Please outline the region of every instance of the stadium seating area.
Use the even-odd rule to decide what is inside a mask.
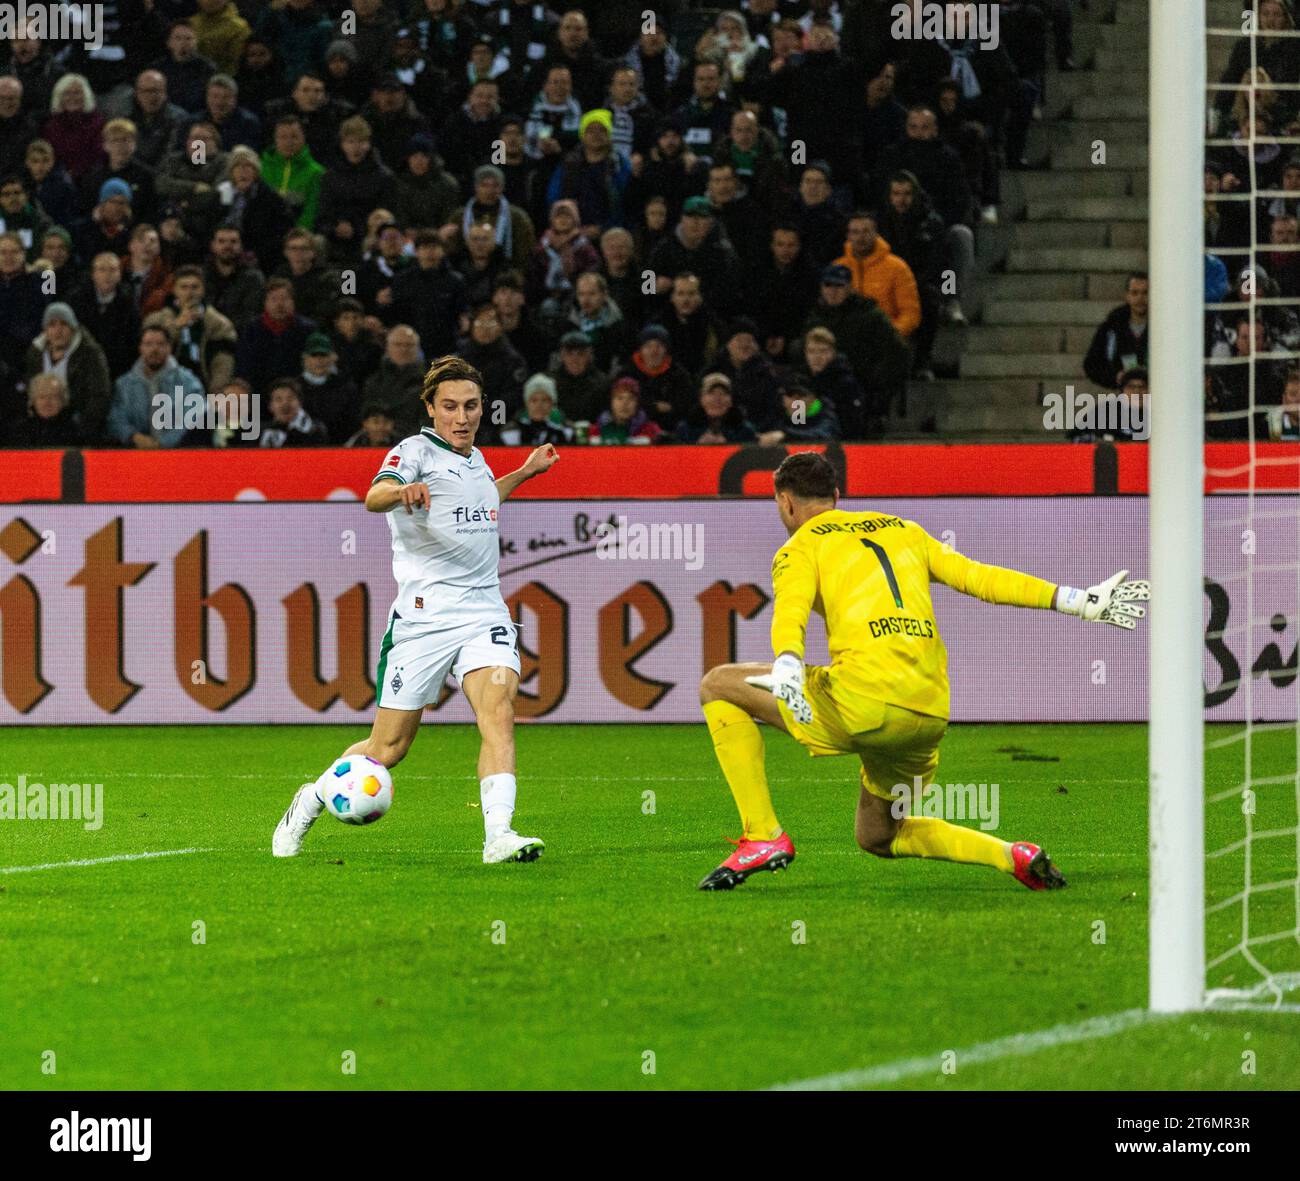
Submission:
[[[1300,154],[1297,150],[1297,85],[1300,81],[1300,44],[1292,5],[1281,0],[1257,0],[1259,37],[1211,35],[1207,48],[1211,83],[1205,168],[1206,320],[1206,435],[1208,439],[1300,441],[1300,247],[1296,219],[1300,204]],[[1240,26],[1240,12],[1225,0],[1212,0],[1209,26],[1231,33]]]
[[[516,0],[361,0],[352,7],[312,0],[120,0],[105,5],[97,39],[73,26],[27,32],[5,44],[0,87],[0,440],[12,447],[384,445],[416,423],[415,391],[428,358],[456,349],[487,376],[484,442],[693,442],[861,439],[945,429],[935,407],[936,336],[959,335],[977,296],[980,250],[995,242],[1003,172],[1031,166],[1032,128],[1047,98],[1049,50],[1070,70],[1070,0],[1002,3],[999,44],[898,35],[885,0],[748,0],[732,11],[668,0],[647,23],[640,3],[541,4]]]

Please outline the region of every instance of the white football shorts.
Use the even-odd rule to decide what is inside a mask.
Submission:
[[[449,672],[459,680],[478,668],[501,666],[520,672],[516,626],[507,613],[489,615],[479,613],[454,621],[412,621],[393,615],[381,646],[376,681],[377,707],[416,711],[437,700]]]

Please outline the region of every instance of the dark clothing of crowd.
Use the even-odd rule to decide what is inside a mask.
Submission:
[[[1013,50],[894,38],[886,0],[780,1],[769,18],[739,5],[741,19],[683,0],[656,6],[668,38],[644,33],[640,6],[589,0],[564,5],[503,0],[388,0],[361,14],[334,0],[233,0],[213,14],[181,0],[117,0],[106,7],[103,48],[34,41],[0,47],[0,83],[22,84],[16,103],[0,96],[0,177],[23,187],[0,207],[0,232],[19,236],[22,265],[0,245],[0,442],[15,446],[236,444],[221,430],[110,432],[109,423],[139,423],[159,371],[140,360],[150,324],[163,323],[182,382],[213,401],[232,379],[263,400],[281,379],[294,378],[301,404],[263,438],[265,446],[343,444],[359,436],[364,411],[383,409],[399,432],[418,420],[418,376],[433,358],[456,349],[484,369],[487,399],[506,413],[483,418],[483,443],[521,413],[528,374],[550,373],[557,390],[554,420],[595,422],[610,412],[613,383],[629,377],[649,429],[601,428],[607,440],[745,439],[765,430],[801,438],[862,438],[884,430],[940,313],[934,279],[948,263],[949,230],[979,225],[981,207],[996,203],[997,162],[1014,147],[1027,95],[1039,92],[1047,26],[1061,17],[1055,0],[1009,5]],[[822,284],[844,254],[851,213],[865,207],[922,290],[923,327],[913,340],[900,336],[869,290],[828,305]],[[110,375],[109,410],[88,418],[59,348],[28,357],[53,303]],[[908,106],[939,108],[939,90],[956,77],[964,87],[959,114],[936,120],[937,138],[912,135]],[[27,404],[31,364],[64,380],[65,407],[52,417]],[[815,327],[834,333],[836,360],[813,376],[805,365],[803,335]],[[787,415],[780,391],[793,380],[816,385],[816,422]],[[731,382],[731,410],[701,418],[702,379],[719,372]],[[890,211],[889,186],[903,173],[916,188],[911,214]],[[203,278],[199,305],[182,308],[174,287],[195,266]],[[420,339],[414,360],[391,356],[388,337],[408,326]],[[96,287],[91,268],[106,254],[120,261],[116,287]],[[759,354],[737,366],[727,345],[752,333]],[[126,159],[108,157],[107,137],[132,131],[135,145]],[[278,277],[289,279],[293,306],[273,312]],[[646,335],[667,343],[663,362],[644,362]],[[584,336],[593,355],[575,367],[561,364],[564,349],[581,351]],[[794,231],[795,255],[777,259],[773,238]],[[1290,42],[1272,51],[1284,76],[1294,75]],[[297,230],[314,235],[307,267],[299,266]],[[239,231],[237,255],[217,254],[226,229]],[[305,381],[310,350],[334,361]],[[615,101],[630,68],[636,73],[633,97]],[[172,22],[189,23],[197,46],[190,51]],[[361,118],[366,148],[344,151]],[[470,329],[491,305],[499,324]]]

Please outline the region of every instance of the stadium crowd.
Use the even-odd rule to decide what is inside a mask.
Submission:
[[[979,226],[997,221],[1000,168],[1024,166],[1025,135],[1044,90],[1049,42],[1069,69],[1069,0],[1009,0],[1001,4],[1001,44],[894,37],[888,0],[748,0],[726,11],[673,0],[653,6],[604,0],[555,6],[530,0],[108,0],[101,42],[43,40],[29,27],[4,45],[0,74],[0,440],[11,447],[388,445],[420,426],[419,388],[428,359],[454,349],[486,375],[483,442],[714,442],[863,439],[886,432],[911,380],[927,380],[937,327],[964,319]]]
[[[1209,103],[1209,138],[1204,172],[1206,340],[1205,406],[1207,439],[1300,440],[1300,233],[1300,152],[1282,141],[1300,134],[1300,46],[1292,4],[1284,0],[1253,0],[1257,33],[1237,39]]]

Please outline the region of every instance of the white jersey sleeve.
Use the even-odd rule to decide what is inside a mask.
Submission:
[[[388,452],[379,471],[372,480],[372,485],[386,479],[394,480],[402,484],[416,483],[424,479],[422,471],[425,450],[421,443],[419,436],[412,436],[399,443]]]

